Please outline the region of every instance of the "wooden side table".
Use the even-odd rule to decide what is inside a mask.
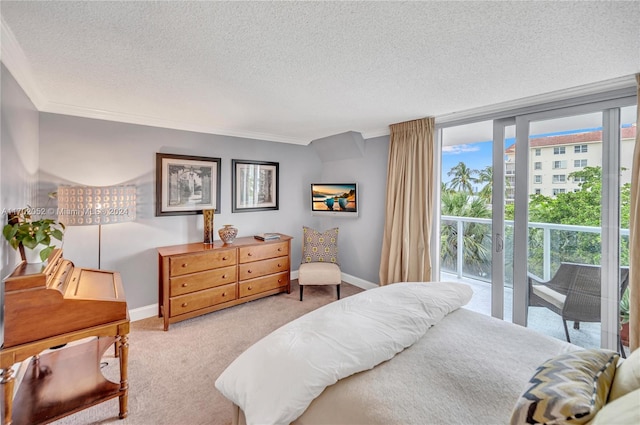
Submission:
[[[2,391],[2,410],[3,425],[32,425],[48,423],[115,397],[119,397],[119,418],[125,418],[128,413],[128,348],[129,318],[124,319],[7,348],[0,351],[0,387]],[[100,360],[107,349],[115,343],[120,363],[120,383],[115,383],[106,379],[100,370]],[[12,368],[15,363],[21,362],[33,357],[13,399],[15,376]],[[49,348],[84,339],[89,337],[96,337],[85,342],[42,353]]]

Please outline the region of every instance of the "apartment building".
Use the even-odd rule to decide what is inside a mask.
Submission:
[[[578,171],[588,166],[602,166],[602,130],[595,131],[577,131],[570,134],[534,137],[530,138],[529,149],[529,193],[555,197],[558,194],[578,190],[582,181],[578,178],[570,177],[571,173]],[[637,125],[625,125],[621,130],[621,184],[630,183],[631,175],[633,152]],[[505,150],[505,171],[507,183],[506,192],[506,201],[510,203],[514,201],[515,175],[515,143]]]

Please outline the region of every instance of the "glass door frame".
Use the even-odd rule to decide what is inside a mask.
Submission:
[[[506,118],[493,120],[493,149],[492,172],[493,177],[492,188],[492,250],[491,311],[491,316],[504,320],[504,295],[505,257],[504,253],[505,233],[505,212],[504,208],[505,198],[505,139],[506,127],[512,126],[516,123],[514,118]]]
[[[528,220],[529,146],[529,129],[532,122],[598,112],[602,113],[603,140],[602,147],[602,213],[601,224],[602,234],[601,279],[603,283],[601,299],[601,347],[617,351],[618,347],[619,283],[619,258],[620,218],[619,214],[620,156],[620,108],[636,104],[637,99],[633,97],[622,98],[545,111],[516,117],[516,153],[515,162],[516,174],[515,197],[514,243],[513,323],[527,326],[528,304]],[[615,281],[616,285],[606,284]]]

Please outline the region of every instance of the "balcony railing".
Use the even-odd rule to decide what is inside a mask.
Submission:
[[[541,243],[542,249],[541,259],[542,267],[542,278],[547,281],[551,276],[553,272],[553,268],[554,261],[556,265],[560,261],[567,261],[565,258],[554,258],[552,254],[554,250],[552,246],[552,232],[571,232],[577,234],[601,234],[601,227],[584,226],[544,223],[530,222],[528,225],[530,234],[537,230],[542,232],[542,239]],[[458,278],[467,277],[484,281],[490,281],[490,275],[475,275],[464,272],[465,266],[464,261],[465,244],[464,246],[465,224],[476,224],[486,226],[487,231],[485,240],[490,244],[492,239],[491,234],[491,226],[492,220],[487,218],[448,216],[442,215],[440,221],[455,224],[457,236],[456,257],[456,263],[455,270],[443,266],[443,271],[456,274]],[[505,220],[505,232],[507,236],[512,234],[513,224],[513,220]],[[629,229],[620,229],[620,238],[629,237]],[[505,247],[508,249],[507,245],[509,241],[505,241]],[[490,272],[490,262],[487,266]],[[587,260],[581,260],[584,262],[590,262]],[[486,247],[490,250],[490,245]],[[535,260],[540,261],[539,257]],[[559,255],[556,251],[556,257]]]

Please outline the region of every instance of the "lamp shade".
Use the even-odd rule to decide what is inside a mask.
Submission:
[[[136,185],[120,185],[116,186],[95,187],[87,186],[59,186],[58,191],[58,221],[67,226],[100,225],[133,221],[136,217]]]

